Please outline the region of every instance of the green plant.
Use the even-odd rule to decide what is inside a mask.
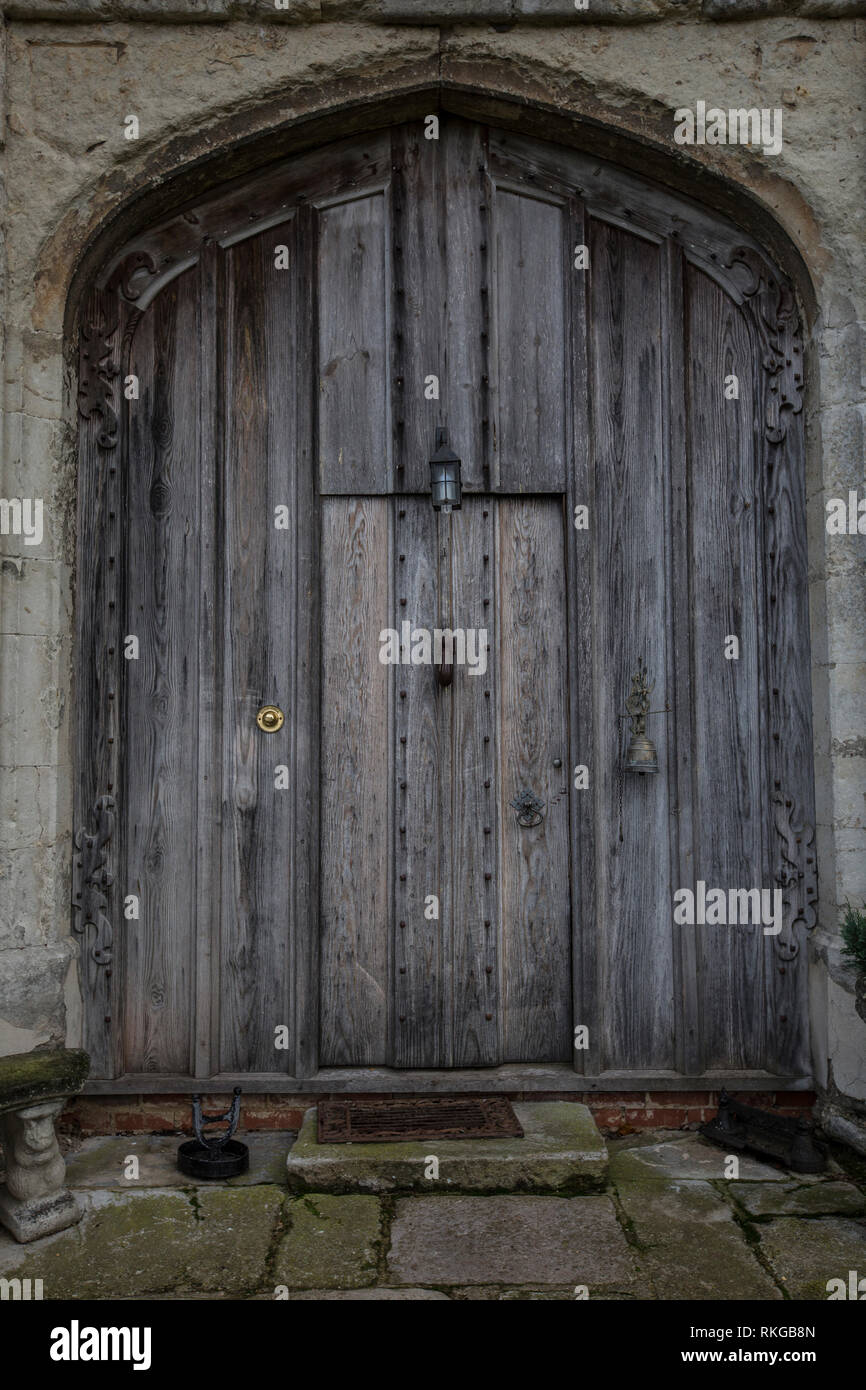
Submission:
[[[842,953],[855,965],[860,973],[866,975],[866,912],[853,908],[850,904],[846,904],[846,909],[842,919],[841,932],[843,943]]]

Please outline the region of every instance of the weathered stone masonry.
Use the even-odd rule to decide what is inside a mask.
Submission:
[[[174,174],[188,169],[183,196],[290,149],[402,113],[423,114],[437,98],[453,109],[527,121],[544,134],[585,145],[714,204],[769,244],[799,287],[806,332],[809,534],[820,910],[812,998],[816,1083],[826,1090],[840,1135],[866,1131],[866,1026],[856,1012],[853,976],[838,954],[838,904],[866,900],[866,546],[862,537],[826,536],[825,500],[863,487],[864,196],[861,182],[864,6],[859,0],[592,0],[586,12],[563,0],[366,0],[293,0],[282,10],[269,0],[20,0],[3,6],[3,305],[2,496],[45,499],[45,539],[33,548],[12,534],[0,538],[0,1055],[48,1043],[76,1044],[79,1036],[78,943],[70,931],[72,636],[75,532],[74,375],[69,333],[86,274],[139,225],[180,200]],[[779,156],[735,146],[675,147],[672,111],[700,98],[724,106],[782,108],[785,139]],[[123,121],[130,112],[140,119],[140,139],[124,140]]]

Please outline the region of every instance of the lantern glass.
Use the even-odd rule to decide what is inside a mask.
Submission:
[[[434,509],[448,511],[461,508],[461,459],[447,447],[444,430],[437,428],[435,452],[430,462],[432,504]]]

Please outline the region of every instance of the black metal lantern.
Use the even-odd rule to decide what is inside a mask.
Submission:
[[[434,510],[447,512],[461,508],[461,460],[447,445],[445,428],[437,427],[435,439],[435,451],[430,461],[432,505]]]

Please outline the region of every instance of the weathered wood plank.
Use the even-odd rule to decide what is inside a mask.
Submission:
[[[223,780],[222,710],[225,555],[220,521],[225,485],[223,470],[223,432],[219,418],[219,392],[222,379],[221,320],[225,289],[223,279],[224,260],[221,250],[214,243],[204,250],[198,266],[200,303],[200,354],[199,451],[198,616],[195,629],[199,672],[197,773],[195,788],[197,848],[196,869],[196,911],[193,946],[195,958],[193,1075],[207,1078],[219,1069],[218,1045],[221,999],[218,944],[222,907],[220,835]]]
[[[112,974],[93,959],[94,939],[91,926],[80,936],[78,972],[83,1002],[83,1045],[91,1057],[91,1076],[112,1077],[124,1071],[123,1042],[125,995],[123,984],[124,926],[121,913],[123,894],[124,844],[126,806],[120,785],[121,733],[125,693],[125,673],[120,641],[125,589],[121,523],[125,510],[124,481],[129,435],[122,403],[119,447],[120,457],[98,444],[105,423],[98,413],[79,420],[76,657],[74,678],[76,783],[74,809],[74,833],[96,831],[95,805],[102,796],[113,795],[116,805],[114,833],[108,847],[108,867],[115,881],[108,895],[108,916],[114,935]],[[88,355],[119,354],[125,317],[113,293],[93,290],[81,307],[80,330],[86,339]],[[78,909],[71,918],[77,927],[83,925]]]
[[[160,295],[140,323],[132,346],[130,369],[142,383],[138,408],[130,413],[130,456],[136,461],[128,479],[127,598],[125,632],[139,637],[140,658],[126,662],[126,725],[124,733],[127,823],[125,893],[140,896],[140,919],[125,926],[125,1054],[127,1066],[144,1071],[187,1070],[192,1048],[195,897],[196,826],[190,789],[196,773],[198,698],[197,650],[190,640],[190,612],[197,616],[199,499],[195,462],[198,458],[199,332],[198,280],[194,270],[179,278]]]
[[[293,846],[292,752],[295,717],[291,680],[297,603],[294,541],[298,525],[292,452],[285,445],[295,435],[293,342],[284,327],[294,319],[295,303],[292,272],[275,267],[273,244],[294,245],[292,224],[285,224],[226,251],[225,370],[225,544],[228,575],[225,640],[224,729],[223,905],[221,931],[221,987],[220,1053],[223,1069],[279,1069],[292,1052],[274,1053],[275,1026],[286,1025],[292,1040],[290,892]],[[282,708],[286,722],[278,734],[266,735],[256,727],[256,710],[266,702]]]
[[[490,274],[492,258],[489,242],[489,212],[490,186],[485,170],[484,131],[479,127],[448,118],[441,125],[440,177],[438,195],[443,227],[446,295],[444,339],[443,420],[447,421],[451,446],[462,459],[464,488],[476,491],[489,487],[492,445],[488,403]]]
[[[387,491],[391,485],[391,431],[389,425],[389,374],[387,285],[390,272],[386,233],[387,199],[381,188],[320,209],[318,221],[318,339],[320,487],[323,493],[344,494]]]
[[[442,706],[447,708],[448,692],[440,692],[432,665],[399,665],[388,670],[394,694],[394,784],[392,794],[395,805],[393,947],[395,969],[392,1044],[393,1066],[432,1066],[450,1065],[451,1013],[449,1005],[451,925],[447,892],[451,871],[441,840],[443,786],[450,786],[450,739],[445,725],[443,743]],[[434,630],[439,620],[436,515],[427,496],[394,499],[393,609],[390,624],[399,631],[406,620],[416,629]],[[427,919],[424,906],[429,895],[439,897],[439,917]]]
[[[761,704],[758,613],[761,601],[756,552],[756,475],[752,355],[745,318],[714,282],[690,265],[685,274],[688,321],[688,418],[691,495],[693,737],[695,777],[694,826],[694,876],[713,888],[762,888],[765,799],[759,716]],[[710,1069],[747,1068],[763,1064],[767,1019],[762,1005],[764,937],[760,926],[704,926],[697,926],[699,996],[704,1065]],[[725,377],[732,373],[739,377],[739,400],[725,400]],[[739,637],[739,660],[725,659],[726,636]]]
[[[430,485],[428,462],[434,446],[436,428],[444,418],[442,392],[446,368],[448,341],[445,328],[445,254],[441,180],[442,156],[441,141],[425,139],[423,121],[397,127],[393,133],[391,333],[394,463],[394,485],[397,491],[428,492]],[[429,398],[428,379],[434,375],[439,381],[440,399]]]
[[[466,496],[461,511],[439,519],[440,556],[450,550],[450,566],[440,558],[440,582],[447,598],[445,626],[466,631],[486,629],[485,673],[473,674],[469,664],[455,665],[452,685],[442,691],[441,700],[450,717],[450,804],[444,805],[442,826],[447,884],[443,884],[451,934],[452,1049],[451,1066],[491,1065],[501,1058],[506,1021],[500,973],[497,793],[501,780],[497,739],[496,546],[496,499]],[[467,654],[479,656],[481,651],[467,647]]]
[[[605,1007],[603,1026],[605,1066],[666,1067],[673,1064],[672,1009],[672,906],[667,846],[669,813],[666,779],[623,772],[629,725],[620,719],[639,656],[657,680],[652,708],[665,704],[666,651],[664,541],[666,518],[662,440],[660,257],[656,247],[593,219],[590,225],[592,351],[591,384],[596,472],[596,533],[598,576],[595,643],[599,659],[596,687],[597,762],[593,772],[598,784],[598,920],[606,942],[601,984]],[[666,719],[656,717],[648,727],[664,767],[667,755]]]
[[[502,920],[501,971],[504,1021],[503,1060],[563,1061],[571,1059],[571,916],[570,907],[568,751],[568,652],[562,499],[501,500],[498,507],[499,611],[498,669],[500,682],[501,762],[499,789]],[[526,788],[545,803],[544,818],[537,827],[520,828],[511,800]]]
[[[377,1065],[387,1061],[387,1028],[391,981],[387,924],[390,908],[390,810],[398,790],[390,760],[390,669],[379,662],[379,633],[390,624],[389,565],[389,501],[381,498],[325,498],[322,516],[322,611],[321,906],[320,913],[321,973],[320,1053],[323,1065]]]
[[[496,277],[496,327],[498,426],[497,441],[500,487],[510,492],[562,492],[565,488],[566,462],[565,446],[567,362],[565,339],[567,296],[563,275],[564,208],[556,203],[498,186],[495,197]]]
[[[666,301],[668,305],[665,371],[665,413],[667,420],[669,491],[669,513],[667,525],[668,622],[671,633],[665,679],[672,713],[667,725],[670,752],[666,772],[674,815],[670,819],[671,884],[688,887],[693,875],[694,748],[691,643],[693,608],[691,549],[689,543],[689,467],[686,426],[686,327],[683,276],[685,259],[679,243],[668,241],[664,250]],[[698,982],[698,927],[685,924],[675,927],[673,1004],[677,1067],[686,1075],[702,1069],[701,1016]]]

